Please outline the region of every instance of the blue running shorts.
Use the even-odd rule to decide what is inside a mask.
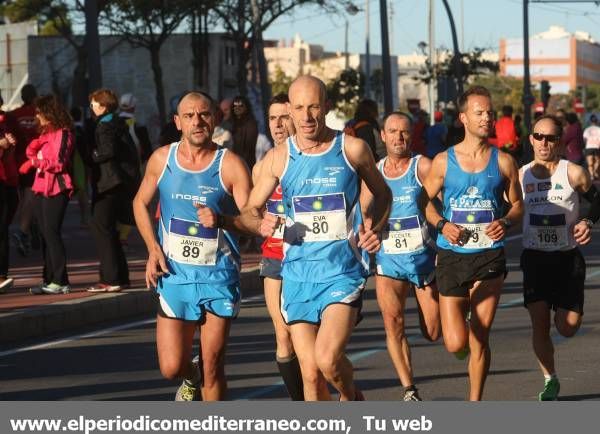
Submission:
[[[346,304],[360,309],[362,305],[362,293],[367,279],[360,278],[356,279],[343,279],[325,283],[315,283],[295,282],[288,279],[283,279],[281,299],[281,313],[287,325],[302,322],[320,325],[323,312],[330,304]]]

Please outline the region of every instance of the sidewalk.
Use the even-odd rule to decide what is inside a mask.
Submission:
[[[98,265],[94,243],[89,229],[79,224],[77,205],[71,201],[62,231],[67,251],[69,277],[72,288],[72,293],[61,295],[31,295],[28,288],[39,283],[42,275],[42,257],[39,251],[32,251],[31,255],[24,258],[11,245],[9,276],[15,279],[14,286],[5,293],[0,295],[0,345],[10,342],[14,344],[21,340],[70,330],[76,333],[79,327],[111,320],[122,319],[155,312],[155,292],[145,289],[144,275],[146,255],[144,244],[135,230],[130,234],[127,255],[130,270],[131,288],[118,293],[87,293],[85,288],[98,282]],[[261,286],[258,275],[259,254],[246,254],[242,259],[241,286],[243,290],[257,289]]]

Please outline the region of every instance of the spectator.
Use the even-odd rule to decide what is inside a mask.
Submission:
[[[9,118],[16,136],[17,141],[15,149],[15,158],[17,167],[24,163],[27,159],[25,151],[30,142],[39,135],[36,119],[34,100],[37,95],[36,88],[30,84],[25,84],[21,91],[21,96],[23,105],[9,113]],[[34,216],[32,203],[33,197],[33,193],[31,189],[34,179],[34,172],[32,171],[25,174],[19,174],[19,184],[18,188],[19,200],[17,212],[18,216],[18,229],[13,235],[18,251],[24,256],[28,256],[33,242],[36,247],[38,243],[37,229],[34,229]]]
[[[6,114],[2,111],[1,107],[4,103],[0,93],[0,293],[4,292],[11,287],[13,283],[13,279],[8,277],[9,261],[9,234],[8,229],[17,205],[17,197],[18,175],[14,158],[14,149],[17,142],[16,137],[10,128]]]
[[[447,127],[443,121],[443,113],[437,110],[434,114],[434,120],[435,124],[427,128],[425,132],[426,152],[426,156],[431,159],[432,159],[439,153],[445,150],[446,139],[448,131]]]
[[[446,144],[448,148],[453,146],[463,141],[465,136],[464,126],[460,120],[456,112],[453,111],[449,113],[452,120],[450,125],[448,129]]]
[[[518,151],[518,137],[516,132],[515,123],[512,118],[513,112],[513,107],[509,105],[502,106],[502,117],[496,121],[495,126],[496,138],[496,142],[495,144],[499,149],[509,153],[514,156]]]
[[[230,131],[224,128],[223,128],[222,124],[224,119],[223,111],[218,107],[215,112],[215,128],[213,134],[212,140],[220,146],[228,149],[232,149],[233,145],[233,141],[232,136]]]
[[[375,101],[369,99],[365,99],[360,101],[356,109],[354,117],[349,125],[353,130],[355,136],[365,141],[369,146],[376,160],[385,156],[385,145],[382,143],[380,129],[378,122],[378,107]]]
[[[258,135],[258,130],[257,123],[251,109],[249,101],[245,96],[238,96],[233,99],[232,108],[233,106],[233,151],[245,161],[249,168],[253,167],[256,161],[256,146]]]
[[[585,143],[585,154],[587,162],[588,170],[593,180],[599,179],[600,175],[600,127],[596,115],[592,115],[590,118],[590,125],[583,131],[583,136]]]
[[[127,125],[115,113],[118,107],[118,97],[109,89],[100,89],[90,95],[90,106],[97,120],[95,135],[95,147],[92,152],[92,159],[94,163],[92,181],[94,193],[92,201],[92,229],[98,250],[100,263],[99,283],[88,288],[88,292],[117,292],[129,285],[129,270],[116,226],[118,222],[130,225],[134,225],[132,205],[132,201],[140,182],[139,161],[138,153],[129,133]]]
[[[577,116],[574,112],[568,112],[566,116],[567,125],[563,134],[563,141],[567,159],[572,162],[578,164],[582,163],[584,143],[582,127]]]
[[[138,151],[140,160],[143,168],[153,151],[146,126],[139,124],[135,117],[135,111],[137,103],[137,100],[134,95],[130,93],[126,93],[120,97],[120,109],[119,116],[125,123],[128,127],[130,135]]]
[[[411,147],[413,151],[413,153],[417,154],[426,155],[425,132],[427,128],[427,113],[423,110],[418,110],[415,114],[413,126],[412,143]]]
[[[74,128],[73,130],[75,143],[75,148],[73,154],[73,162],[72,166],[74,187],[80,211],[80,220],[81,226],[88,226],[88,223],[90,215],[88,189],[88,172],[87,167],[91,167],[90,153],[82,116],[83,116],[82,110],[78,107],[72,107],[70,113],[73,120]]]
[[[19,171],[22,175],[33,171],[35,176],[32,188],[34,195],[33,203],[40,230],[42,251],[44,263],[42,284],[29,290],[34,294],[64,294],[70,292],[65,248],[61,234],[62,225],[69,200],[73,190],[73,182],[70,174],[71,158],[74,148],[73,123],[68,111],[54,95],[46,95],[35,99],[36,116],[39,127],[40,136],[32,141],[26,149],[27,160],[20,166]]]
[[[219,107],[223,115],[222,122],[221,120],[220,126],[231,133],[233,132],[232,104],[233,100],[230,98],[226,98],[221,101]]]

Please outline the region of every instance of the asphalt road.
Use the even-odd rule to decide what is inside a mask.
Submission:
[[[0,352],[0,400],[172,400],[178,384],[162,379],[158,369],[154,335],[154,318],[134,318],[127,322],[106,324],[93,329],[75,330],[68,334],[20,344]],[[529,318],[521,303],[521,274],[518,268],[520,239],[513,238],[508,244],[507,253],[510,272],[505,283],[500,307],[495,320],[491,336],[492,362],[484,396],[488,400],[535,400],[544,382],[531,349]],[[239,317],[234,323],[228,348],[226,368],[230,400],[248,399],[277,400],[287,399],[274,362],[274,338],[260,289],[252,288],[246,291],[244,303]],[[588,264],[584,323],[575,338],[566,339],[553,334],[556,345],[556,364],[561,383],[561,400],[600,400],[600,378],[597,367],[600,351],[600,233],[595,231],[596,240],[583,250]],[[383,326],[371,286],[366,292],[363,321],[357,326],[348,348],[348,353],[355,366],[355,378],[368,400],[400,400],[401,388],[386,350]],[[420,335],[414,301],[411,296],[407,312],[407,331],[411,344],[415,381],[424,400],[463,400],[467,395],[466,361],[459,361],[445,351],[442,341],[428,343]]]

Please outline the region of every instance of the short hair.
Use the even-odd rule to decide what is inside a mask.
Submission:
[[[598,121],[598,120],[595,114],[592,114],[590,117],[590,122],[594,123]],[[1,95],[0,98],[1,100]]]
[[[566,115],[566,119],[569,124],[573,124],[577,122],[578,122],[579,119],[576,113],[572,112],[568,112]]]
[[[383,119],[382,124],[382,128],[385,129],[385,125],[388,119],[393,116],[398,116],[403,117],[408,120],[409,124],[412,128],[413,124],[413,120],[412,116],[405,112],[401,111],[395,111],[388,113]]]
[[[376,101],[369,99],[362,99],[358,104],[355,112],[354,119],[359,120],[370,120],[377,116],[378,110],[378,106]]]
[[[488,97],[491,101],[491,95],[488,89],[483,86],[472,86],[467,90],[459,97],[458,102],[459,112],[464,113],[466,109],[469,97],[473,95]]]
[[[25,84],[21,90],[21,97],[23,102],[27,105],[32,104],[37,96],[37,91],[34,85],[30,84]]]
[[[116,94],[111,90],[106,88],[96,90],[89,95],[89,102],[95,101],[97,102],[106,108],[108,113],[114,113],[118,108],[118,98]]]
[[[45,95],[34,98],[34,105],[36,109],[50,124],[51,128],[58,129],[73,129],[73,121],[68,111],[55,95]]]
[[[502,112],[504,116],[512,116],[513,112],[513,107],[510,105],[504,105],[502,108]]]
[[[176,113],[178,114],[179,105],[186,97],[191,95],[202,98],[206,99],[209,103],[211,109],[213,113],[215,112],[217,107],[214,99],[207,93],[203,91],[197,90],[193,90],[191,91],[187,91],[183,93],[180,97],[177,102],[176,109],[177,107]]]
[[[287,94],[282,92],[273,96],[270,100],[268,106],[269,107],[274,104],[284,104],[289,103],[289,98]]]
[[[535,127],[540,121],[548,119],[548,120],[552,121],[554,125],[556,130],[556,134],[562,136],[563,126],[561,121],[557,116],[549,114],[545,114],[535,119],[533,124],[532,127],[532,134],[535,128]]]

